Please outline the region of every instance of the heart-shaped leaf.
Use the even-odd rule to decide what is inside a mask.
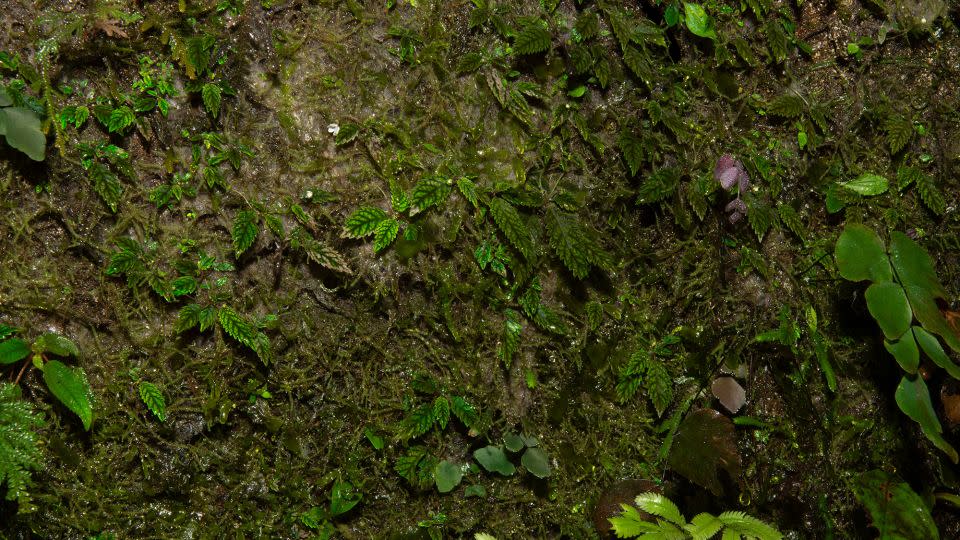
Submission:
[[[500,447],[496,446],[488,446],[474,451],[474,457],[488,472],[496,472],[504,476],[511,476],[516,472],[516,468],[508,459],[506,455]]]

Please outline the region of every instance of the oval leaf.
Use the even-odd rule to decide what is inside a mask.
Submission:
[[[936,337],[919,326],[913,326],[913,333],[918,343],[926,355],[938,366],[946,370],[950,376],[956,379],[960,379],[960,366],[951,361]]]
[[[915,374],[919,366],[919,350],[913,335],[909,333],[905,333],[899,340],[893,341],[884,340],[884,346],[889,353],[894,357],[903,370],[910,374]]]
[[[860,224],[852,224],[846,226],[838,240],[835,249],[835,257],[840,275],[847,280],[854,281],[870,280],[876,282],[886,282],[892,280],[892,270],[882,242],[878,235],[872,229]]]
[[[716,39],[717,35],[712,27],[712,22],[709,16],[701,5],[695,3],[685,2],[684,6],[685,22],[688,29],[694,34],[701,37],[712,39]]]
[[[0,116],[4,117],[0,121],[5,126],[4,133],[8,144],[12,147],[23,152],[34,161],[43,161],[45,157],[46,140],[41,128],[40,118],[32,110],[21,107],[0,108]]]
[[[892,340],[897,339],[909,330],[913,315],[904,290],[899,284],[892,282],[875,283],[868,287],[865,293],[868,310],[878,323],[887,339]]]
[[[866,173],[853,180],[839,183],[843,187],[864,196],[872,196],[879,195],[886,192],[889,187],[889,182],[885,177],[870,173]]]
[[[545,478],[551,475],[551,469],[549,464],[549,460],[545,452],[539,448],[528,448],[521,457],[521,463],[530,473],[539,478]]]
[[[31,351],[26,342],[17,338],[13,338],[0,343],[0,365],[2,365],[14,363],[27,357]]]
[[[86,431],[90,429],[93,418],[91,399],[92,393],[84,371],[80,367],[72,368],[58,361],[54,360],[46,363],[43,368],[43,377],[49,389],[63,404],[80,418]]]
[[[46,352],[63,357],[78,357],[80,353],[76,344],[69,339],[58,334],[50,332],[42,335],[35,340],[34,347],[40,353]]]
[[[441,460],[434,469],[434,477],[437,488],[440,493],[447,493],[453,490],[456,486],[460,484],[463,475],[461,467],[446,460]]]
[[[496,472],[504,476],[511,476],[516,472],[516,467],[510,462],[502,449],[497,446],[489,446],[476,450],[473,454],[475,459],[489,472]]]

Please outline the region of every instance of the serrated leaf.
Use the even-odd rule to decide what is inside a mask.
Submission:
[[[665,411],[672,401],[673,397],[673,381],[669,373],[663,363],[655,359],[649,359],[644,377],[644,383],[647,393],[653,404],[657,412],[658,416],[662,416]]]
[[[31,352],[29,345],[23,340],[16,338],[12,338],[0,343],[0,366],[17,362],[29,356]]]
[[[435,422],[434,409],[432,404],[422,404],[410,412],[408,416],[404,418],[403,424],[404,428],[404,435],[408,438],[415,438],[420,436],[429,431]]]
[[[778,204],[778,212],[780,219],[783,223],[802,243],[806,243],[807,232],[799,214],[790,204]]]
[[[235,254],[237,258],[253,245],[259,233],[258,223],[259,219],[257,212],[250,210],[242,210],[237,213],[232,226],[231,233]]]
[[[377,226],[388,217],[385,211],[375,207],[361,207],[348,217],[345,224],[345,230],[343,236],[351,238],[360,238],[375,233]]]
[[[155,385],[146,381],[141,381],[138,387],[138,391],[141,399],[147,407],[157,418],[160,422],[164,422],[166,417],[166,404],[164,396],[161,390]]]
[[[0,487],[6,486],[6,500],[19,502],[20,508],[29,507],[30,501],[28,490],[30,486],[30,475],[32,471],[40,470],[44,463],[44,456],[41,450],[40,437],[36,429],[44,425],[42,416],[35,412],[32,405],[21,397],[21,391],[19,386],[0,381]]]
[[[795,118],[801,115],[804,109],[805,104],[799,96],[789,93],[780,96],[768,105],[768,113],[775,115],[790,118]]]
[[[388,247],[395,239],[399,231],[400,224],[396,219],[385,219],[378,224],[374,232],[374,245],[373,243],[374,252],[378,252]]]
[[[462,74],[467,73],[471,73],[478,70],[484,63],[484,59],[482,54],[478,52],[471,52],[462,56],[457,65],[457,72]]]
[[[449,420],[451,412],[450,409],[450,402],[445,396],[439,396],[434,400],[433,407],[433,414],[435,421],[439,424],[441,429],[445,429]]]
[[[474,208],[479,208],[479,196],[476,185],[474,182],[464,176],[457,181],[457,187],[464,198],[471,203]]]
[[[106,166],[95,161],[90,167],[88,171],[88,175],[93,184],[94,189],[101,198],[110,208],[112,212],[116,213],[118,205],[120,201],[123,190],[118,177]]]
[[[946,210],[946,203],[943,195],[937,187],[933,177],[922,173],[916,177],[916,188],[925,206],[936,215],[941,216],[945,214]]]
[[[264,364],[271,364],[272,352],[268,338],[243,317],[231,308],[227,307],[221,307],[217,315],[221,328],[233,339],[255,352]]]
[[[639,495],[635,498],[635,504],[641,510],[658,517],[665,519],[670,522],[677,525],[682,526],[686,525],[686,521],[676,505],[668,498],[660,494],[652,492],[647,492]]]
[[[451,399],[451,410],[456,417],[468,428],[472,428],[479,419],[479,415],[474,407],[462,397],[458,396],[453,396]]]
[[[201,92],[202,100],[206,109],[214,118],[218,117],[222,99],[222,91],[219,85],[212,83],[207,83],[202,86]]]
[[[567,268],[579,279],[584,279],[589,273],[591,266],[586,249],[589,240],[575,216],[561,211],[554,207],[547,210],[546,223],[551,247]]]
[[[777,216],[772,207],[759,202],[753,202],[749,208],[747,215],[749,223],[759,242],[762,242],[764,236],[776,221]]]
[[[348,123],[341,125],[335,137],[335,145],[339,146],[344,145],[354,140],[360,132],[360,126],[354,123]]]
[[[628,130],[622,130],[618,140],[618,144],[632,176],[636,176],[639,171],[643,161],[644,154],[641,140]]]
[[[411,195],[411,199],[412,205],[410,215],[413,216],[423,211],[432,206],[437,205],[444,201],[450,193],[451,189],[446,180],[440,177],[428,177],[420,180],[414,188]]]
[[[201,309],[199,305],[195,304],[189,304],[182,307],[179,312],[177,321],[175,324],[174,331],[179,334],[191,329],[200,323],[200,317]]]
[[[56,360],[52,360],[43,364],[43,378],[48,388],[57,399],[80,418],[85,430],[89,430],[93,422],[92,399],[92,392],[83,369],[78,367],[72,368]]]
[[[107,122],[107,126],[110,133],[117,133],[122,131],[135,122],[135,113],[129,106],[122,106],[112,110]]]
[[[395,212],[402,213],[409,209],[411,202],[406,192],[397,180],[393,179],[389,179],[389,185],[391,197],[391,206]]]
[[[649,175],[640,187],[637,192],[636,204],[649,204],[661,201],[672,195],[675,191],[680,179],[679,171],[671,167],[667,167],[658,170]]]
[[[691,536],[693,540],[707,540],[715,536],[723,527],[723,523],[716,517],[708,513],[701,513],[694,517],[684,528]]]
[[[891,152],[895,154],[901,151],[910,141],[914,132],[913,124],[908,120],[898,115],[896,116],[889,116],[884,123],[884,129],[887,134],[887,139]]]
[[[507,456],[500,447],[491,445],[475,450],[473,456],[477,461],[486,471],[499,473],[504,476],[512,476],[516,471],[516,467],[509,460]]]
[[[512,246],[528,261],[535,257],[535,251],[532,238],[520,214],[515,207],[500,197],[493,197],[488,204],[491,216]]]
[[[544,27],[542,23],[538,22],[533,22],[522,29],[517,35],[514,41],[513,48],[515,53],[522,55],[533,54],[545,51],[550,47],[552,36],[548,29]]]

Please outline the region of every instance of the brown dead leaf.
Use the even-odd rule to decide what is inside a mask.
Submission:
[[[94,27],[102,32],[109,37],[128,38],[128,34],[119,26],[120,21],[113,19],[105,19],[103,20],[99,20],[94,23]]]

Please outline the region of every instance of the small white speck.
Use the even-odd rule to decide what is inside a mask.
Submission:
[[[328,133],[332,134],[332,135],[336,137],[340,130],[340,126],[336,123],[332,123],[327,126]]]
[[[305,197],[307,199],[312,199],[313,197],[313,192],[309,190],[307,192],[306,190]]]

